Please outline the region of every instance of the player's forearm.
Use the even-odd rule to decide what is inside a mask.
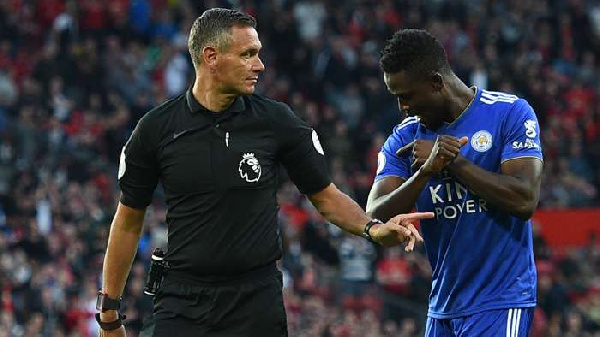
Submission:
[[[368,215],[381,220],[384,222],[397,215],[403,213],[409,213],[416,203],[419,196],[425,187],[431,176],[422,172],[422,170],[418,170],[416,173],[401,185],[389,194],[383,195],[373,200],[369,200],[366,209]]]
[[[134,258],[142,231],[145,211],[141,210],[136,210],[123,205],[119,204],[118,208],[111,226],[106,253],[103,266],[102,289],[110,298],[117,298],[121,296]]]
[[[467,187],[489,203],[499,209],[524,220],[529,219],[533,214],[538,202],[538,197],[535,186],[525,180],[520,179],[512,176],[487,171],[472,163],[467,159],[463,157],[458,157],[454,163],[447,167],[453,176]]]
[[[308,197],[318,211],[329,221],[346,231],[356,235],[361,235],[366,224],[371,220],[357,203],[339,190],[332,184],[324,190]]]

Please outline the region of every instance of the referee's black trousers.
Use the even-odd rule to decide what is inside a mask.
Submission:
[[[179,275],[172,273],[168,275],[156,296],[154,310],[154,327],[146,326],[140,336],[170,337],[287,337],[287,322],[282,293],[282,275],[274,263],[255,271],[251,272],[239,279],[216,283],[207,283],[185,280]]]

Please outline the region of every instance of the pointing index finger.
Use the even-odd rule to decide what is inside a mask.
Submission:
[[[400,217],[405,220],[422,219],[434,218],[434,213],[432,212],[416,212],[412,213],[404,214]]]

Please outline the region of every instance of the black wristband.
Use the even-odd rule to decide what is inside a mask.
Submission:
[[[376,224],[383,224],[383,222],[377,219],[372,219],[372,220],[368,222],[365,226],[363,231],[362,236],[364,238],[370,242],[375,243],[372,238],[369,232],[372,226]]]
[[[97,297],[96,304],[96,310],[97,310],[101,312],[105,312],[109,310],[117,310],[117,312],[120,308],[122,298],[120,297],[117,299],[112,299],[106,294],[105,294],[100,290]]]
[[[109,331],[114,330],[120,328],[123,324],[123,322],[126,318],[126,316],[119,313],[118,312],[118,317],[115,321],[109,322],[105,322],[101,321],[100,314],[101,313],[95,313],[95,318],[97,322],[102,330]]]

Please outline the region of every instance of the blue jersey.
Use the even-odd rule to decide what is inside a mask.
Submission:
[[[522,220],[496,209],[444,171],[430,179],[417,201],[416,207],[420,211],[431,211],[435,213],[435,218],[420,221],[427,253],[433,272],[428,316],[440,319],[453,318],[501,308],[533,307],[536,303],[536,289],[537,277],[534,263],[531,222]],[[470,141],[461,149],[461,155],[487,171],[499,173],[502,162],[516,158],[531,157],[542,160],[538,122],[532,107],[524,100],[512,95],[478,89],[472,104],[453,123],[444,125],[435,132],[424,128],[415,118],[407,119],[396,127],[385,143],[380,154],[376,180],[389,176],[410,177],[413,173],[410,168],[411,156],[397,157],[395,151],[414,139],[436,140],[437,135],[468,136]]]

